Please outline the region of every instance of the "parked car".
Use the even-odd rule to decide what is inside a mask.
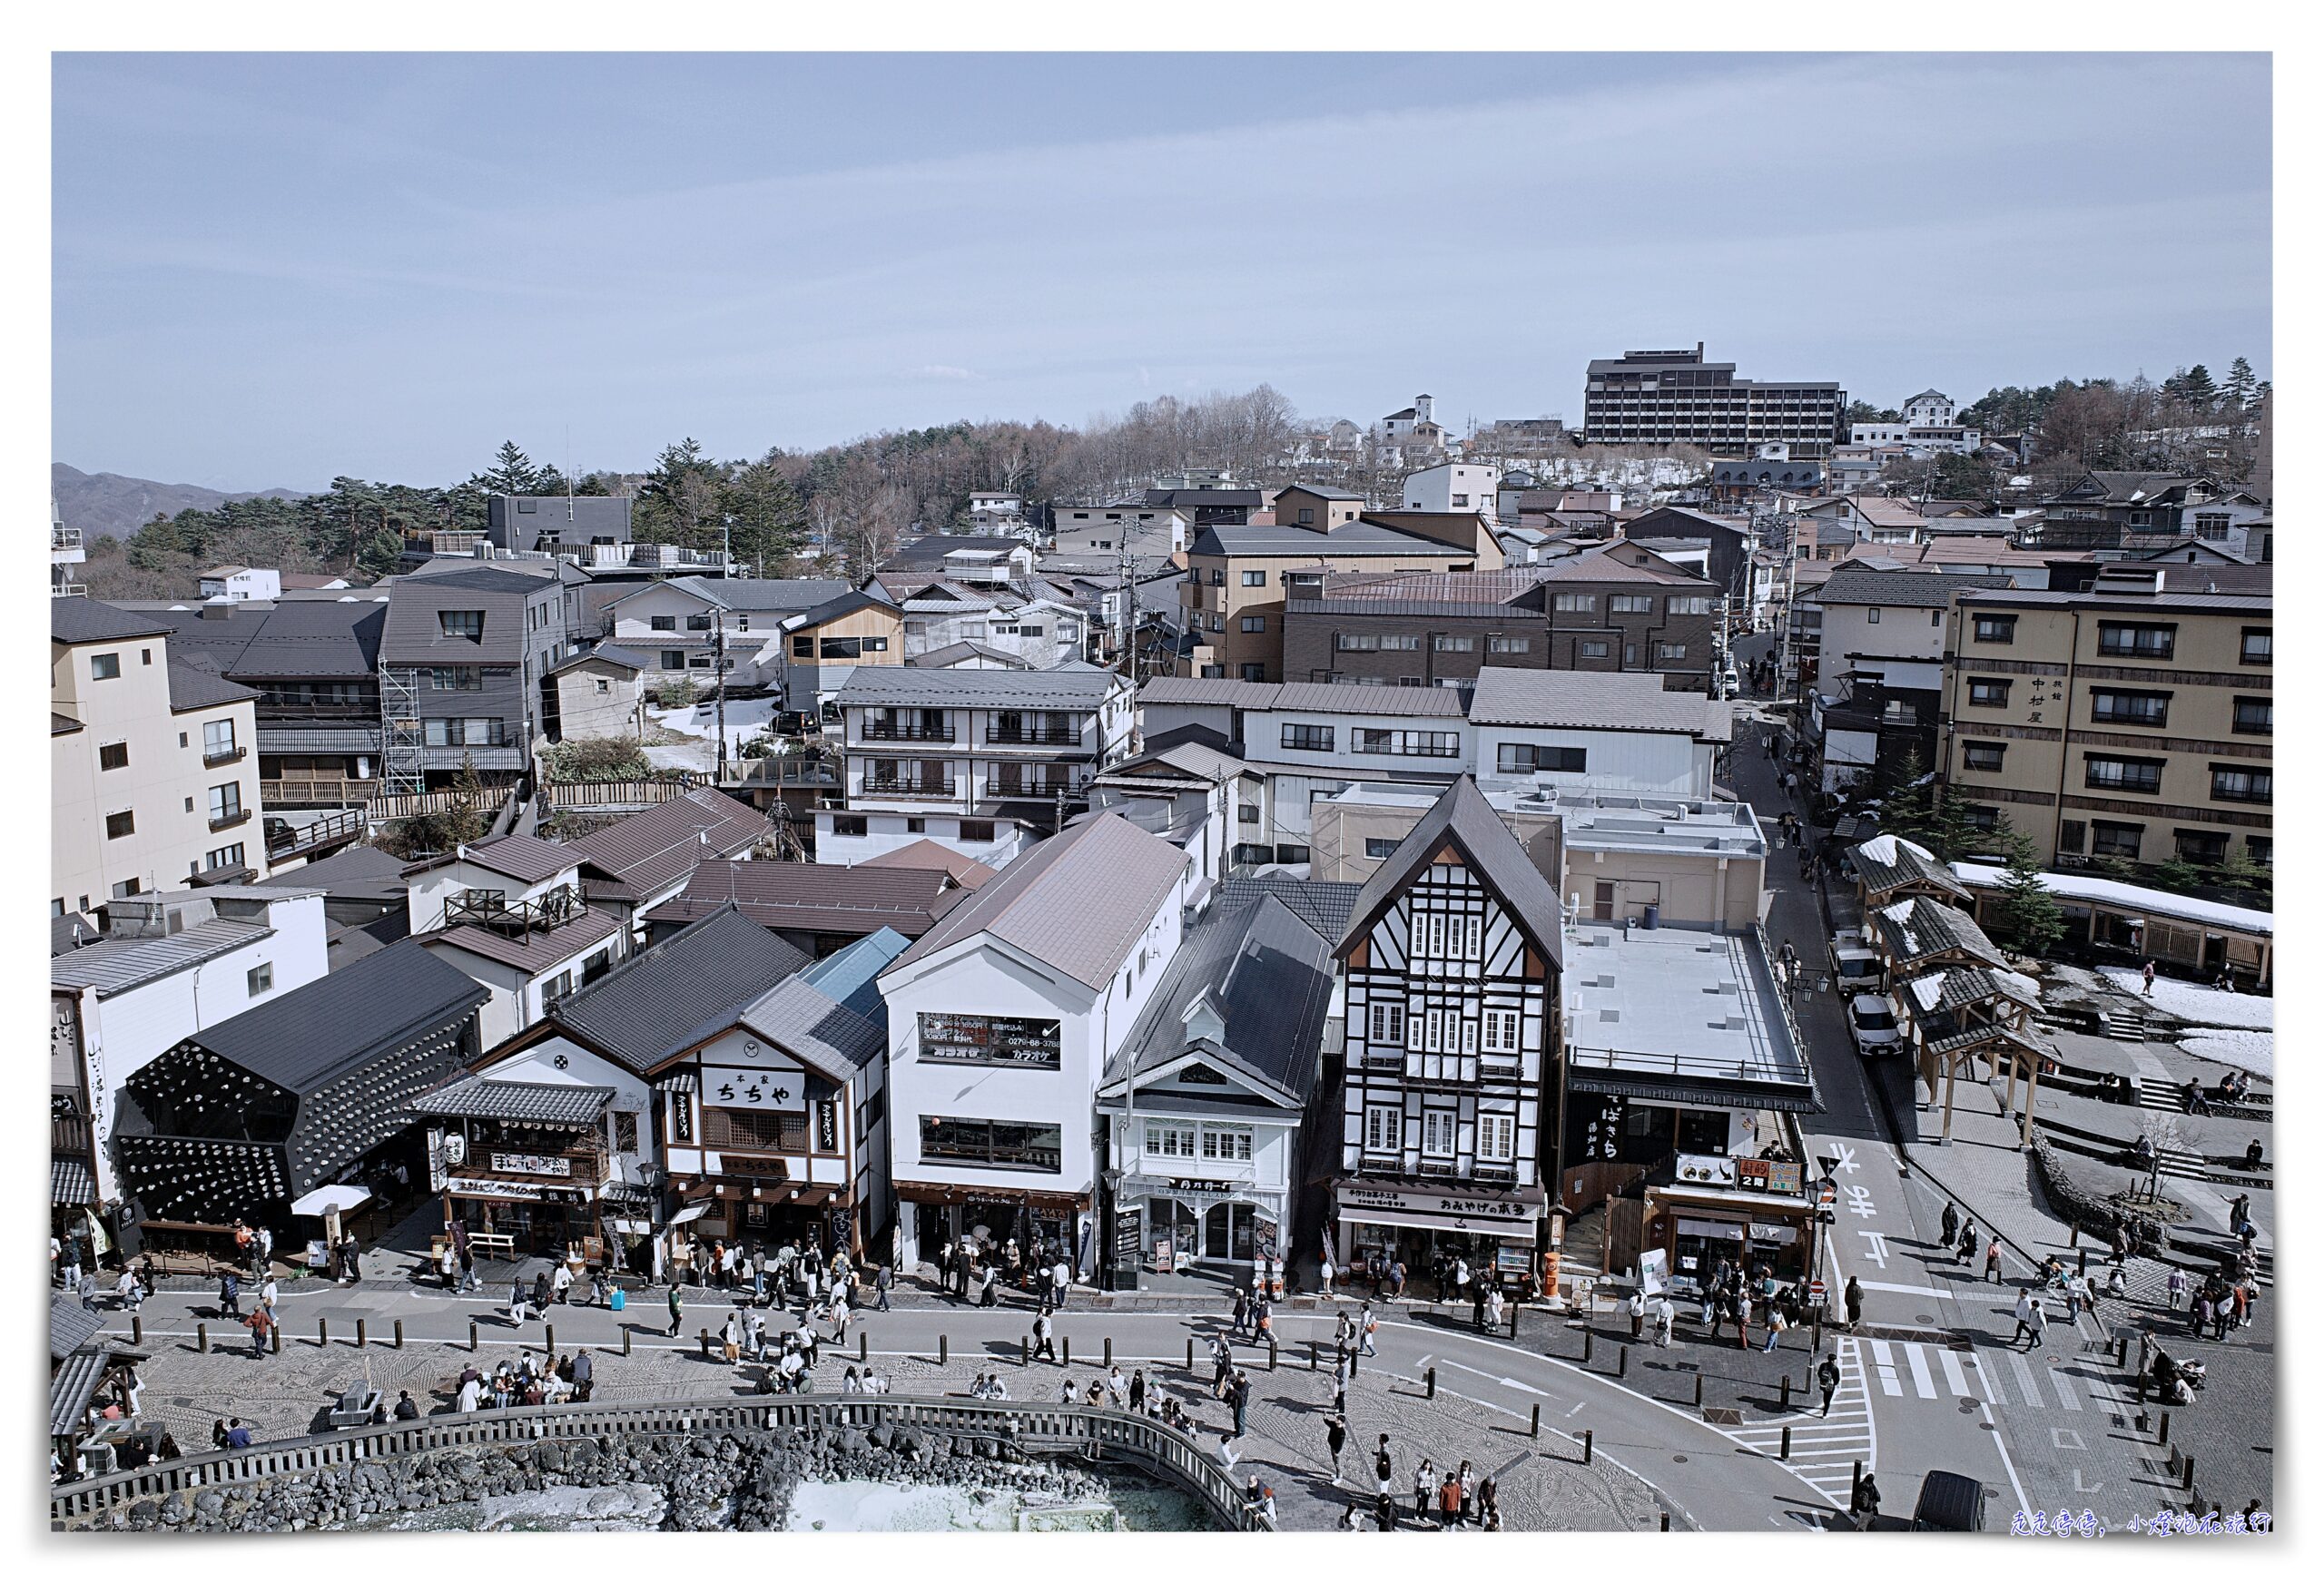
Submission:
[[[1885,998],[1877,995],[1863,994],[1852,998],[1849,1008],[1849,1019],[1853,1035],[1860,1054],[1866,1056],[1896,1048],[1901,1042],[1901,1034],[1895,1014]]]
[[[1935,1470],[1925,1475],[1910,1527],[1915,1530],[1977,1532],[1984,1529],[1985,1489],[1981,1480],[1961,1473]]]

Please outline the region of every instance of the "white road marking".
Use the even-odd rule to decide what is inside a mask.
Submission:
[[[2027,1404],[2038,1407],[2046,1405],[2031,1372],[2021,1353],[2013,1350],[2006,1353],[2023,1395]]]
[[[1858,1234],[1866,1240],[1866,1255],[1877,1266],[1885,1270],[1886,1260],[1885,1238],[1879,1232],[1860,1229]]]
[[[1879,1339],[1871,1339],[1869,1343],[1873,1355],[1874,1365],[1877,1371],[1884,1393],[1890,1396],[1900,1396],[1904,1393],[1896,1372],[1889,1342]]]
[[[1969,1385],[1958,1354],[1952,1348],[1936,1348],[1939,1364],[1945,1375],[1948,1391],[1957,1396],[1970,1396],[1974,1394]]]
[[[2055,1368],[2049,1368],[2047,1372],[2062,1404],[2068,1411],[2080,1411],[2084,1409],[2080,1396],[2067,1377]]]
[[[1933,1399],[1936,1393],[1922,1346],[1918,1343],[1905,1343],[1904,1350],[1912,1375],[1916,1392],[1924,1399]]]
[[[1953,1298],[1956,1294],[1947,1291],[1924,1286],[1891,1283],[1858,1279],[1858,1285],[1866,1291],[1876,1291],[1935,1299]],[[1877,1234],[1860,1234],[1869,1235]]]

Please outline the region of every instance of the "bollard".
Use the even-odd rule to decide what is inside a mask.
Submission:
[[[1820,1311],[1812,1316],[1812,1338],[1811,1352],[1817,1354],[1821,1353],[1821,1335],[1822,1315]]]
[[[279,1323],[271,1326],[268,1332],[269,1349],[271,1355],[280,1356],[282,1342],[282,1329]]]
[[[206,1323],[197,1323],[197,1352],[205,1354],[210,1352],[209,1335]]]
[[[1594,1331],[1585,1327],[1584,1337],[1584,1344],[1581,1362],[1585,1367],[1590,1363],[1593,1350],[1594,1337]]]
[[[858,1362],[868,1362],[868,1331],[858,1331]]]
[[[1778,1460],[1787,1461],[1790,1457],[1792,1431],[1791,1426],[1786,1425],[1782,1430]]]
[[[939,1342],[938,1362],[940,1366],[945,1366],[949,1362],[949,1335],[940,1333]]]
[[[1627,1361],[1629,1349],[1627,1344],[1622,1344],[1619,1351],[1617,1378],[1626,1378],[1627,1369]]]
[[[2086,1275],[2089,1257],[2089,1249],[2081,1249],[2078,1254],[2077,1275]]]
[[[699,1330],[699,1342],[702,1357],[706,1361],[711,1358],[711,1335],[705,1327]]]
[[[1310,1372],[1316,1372],[1319,1368],[1320,1342],[1318,1338],[1311,1337],[1310,1347]]]
[[[556,1352],[554,1325],[545,1325],[544,1352],[553,1360]]]
[[[405,1344],[404,1324],[402,1319],[396,1319],[393,1322],[393,1344],[395,1349],[399,1351],[403,1349]]]
[[[1020,1364],[1029,1367],[1032,1360],[1029,1335],[1020,1336]]]
[[[1538,1440],[1540,1435],[1541,1419],[1541,1406],[1539,1402],[1531,1404],[1529,1439]]]
[[[1699,1371],[1695,1377],[1694,1405],[1699,1409],[1704,1405],[1705,1377]]]
[[[1659,1531],[1663,1532],[1670,1531],[1670,1517],[1669,1512],[1665,1510],[1659,1514]]]
[[[1193,1337],[1189,1335],[1187,1341],[1186,1351],[1186,1367],[1190,1373],[1195,1369],[1195,1344]]]
[[[2128,1359],[2128,1335],[2118,1335],[2116,1339],[2115,1360],[2118,1368],[2126,1367]]]
[[[1585,1429],[1583,1435],[1583,1452],[1581,1460],[1583,1465],[1590,1465],[1594,1457],[1594,1431]]]
[[[2070,1248],[2079,1248],[2080,1222],[2077,1220],[2070,1225]]]
[[[473,1353],[479,1350],[479,1340],[478,1324],[477,1321],[471,1319],[469,1326],[470,1332],[469,1342],[469,1350]]]
[[[1072,1366],[1072,1349],[1069,1336],[1061,1337],[1060,1366],[1068,1369]]]
[[[1103,1365],[1109,1370],[1113,1367],[1114,1356],[1112,1338],[1108,1335],[1103,1339]]]
[[[1508,1336],[1512,1340],[1516,1338],[1518,1327],[1519,1311],[1519,1304],[1512,1302],[1508,1308]]]
[[[1268,1346],[1269,1359],[1267,1367],[1271,1372],[1277,1369],[1279,1362],[1279,1349],[1276,1338],[1270,1332],[1268,1339]]]
[[[366,1316],[358,1316],[356,1322],[356,1336],[355,1344],[359,1350],[368,1348],[368,1324]]]
[[[326,1318],[318,1316],[318,1347],[328,1347],[328,1322]]]
[[[133,1313],[131,1320],[131,1337],[133,1345],[143,1346],[142,1317]]]
[[[1427,1399],[1433,1400],[1436,1394],[1436,1369],[1432,1365],[1425,1371],[1425,1384]]]
[[[1855,1511],[1859,1505],[1863,1475],[1863,1463],[1861,1460],[1853,1461],[1851,1488],[1850,1510]]]
[[[2184,1455],[2182,1488],[2191,1491],[2194,1487],[2195,1461],[2191,1454]]]
[[[2158,1444],[2167,1444],[2169,1440],[2169,1432],[2171,1419],[2170,1413],[2166,1411],[2162,1413],[2156,1440]]]
[[[1782,1379],[1781,1387],[1781,1405],[1786,1411],[1790,1407],[1792,1388],[1790,1376],[1787,1373]]]
[[[622,1355],[625,1358],[632,1355],[633,1332],[625,1323],[622,1328]]]

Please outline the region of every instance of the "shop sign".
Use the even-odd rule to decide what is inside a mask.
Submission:
[[[1445,1215],[1460,1220],[1490,1220],[1514,1223],[1528,1223],[1538,1216],[1531,1205],[1506,1200],[1468,1198],[1422,1192],[1407,1192],[1350,1184],[1339,1189],[1339,1202],[1344,1209],[1368,1208]]]
[[[491,1170],[500,1173],[545,1176],[570,1177],[573,1161],[568,1156],[500,1153],[497,1152],[489,1155]]]
[[[1137,1262],[1139,1247],[1143,1240],[1143,1210],[1141,1206],[1118,1207],[1116,1212],[1116,1236],[1114,1262],[1118,1267],[1134,1267]]]
[[[1794,1162],[1779,1162],[1746,1158],[1736,1162],[1738,1184],[1746,1190],[1796,1196],[1801,1193],[1803,1185],[1803,1165]]]
[[[427,1132],[428,1185],[430,1193],[440,1193],[445,1190],[448,1175],[445,1144],[445,1129],[441,1127],[430,1127]]]
[[[541,1196],[543,1190],[531,1185],[488,1179],[454,1176],[448,1179],[448,1190],[454,1195],[475,1197],[532,1201]]]
[[[1170,1190],[1182,1192],[1221,1195],[1234,1194],[1246,1185],[1223,1180],[1211,1180],[1167,1177],[1162,1179]]]
[[[1681,1154],[1677,1156],[1676,1175],[1679,1183],[1699,1185],[1733,1188],[1738,1183],[1738,1161],[1727,1156]]]
[[[1669,1252],[1665,1249],[1654,1248],[1640,1251],[1638,1262],[1642,1290],[1648,1297],[1659,1294],[1669,1283]]]
[[[703,1103],[724,1108],[794,1112],[805,1111],[803,1074],[765,1067],[704,1067],[702,1073]]]

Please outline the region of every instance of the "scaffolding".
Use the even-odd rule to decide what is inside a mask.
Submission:
[[[382,666],[379,673],[383,752],[381,778],[386,795],[416,794],[426,791],[422,729],[418,701],[419,673],[417,667]]]

